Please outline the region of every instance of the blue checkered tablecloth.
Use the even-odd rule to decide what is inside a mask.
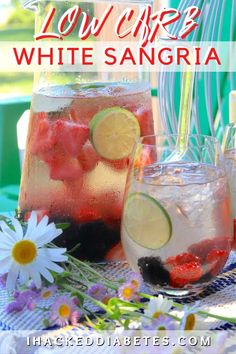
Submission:
[[[199,307],[215,314],[229,317],[236,316],[236,252],[232,252],[222,274],[217,277],[200,295],[188,298],[182,302],[185,303],[192,304],[199,300],[200,302]],[[13,314],[7,314],[5,308],[9,300],[9,296],[5,290],[0,290],[0,329],[7,330],[39,330],[44,329],[42,314],[41,312],[25,310],[21,313]],[[131,270],[126,262],[119,262],[115,263],[104,264],[104,267],[99,266],[99,271],[103,272],[105,275],[111,278],[123,278],[129,274]],[[207,324],[208,328],[216,329],[236,329],[236,326],[216,320],[212,320]],[[98,310],[93,305],[88,303],[87,306],[93,311]],[[42,304],[43,305],[47,305],[53,303],[53,298]],[[142,290],[144,292],[151,291],[144,286]]]

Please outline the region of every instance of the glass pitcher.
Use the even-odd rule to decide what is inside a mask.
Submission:
[[[19,202],[19,211],[22,218],[26,219],[32,210],[37,210],[39,220],[44,215],[48,215],[51,221],[58,223],[66,223],[70,225],[58,239],[57,244],[71,250],[75,257],[91,261],[114,260],[124,260],[120,239],[120,228],[123,203],[123,197],[130,155],[135,140],[141,136],[155,134],[152,112],[150,89],[148,75],[139,70],[135,72],[123,73],[86,72],[62,73],[36,73],[33,93],[25,159],[22,174]],[[91,1],[27,1],[25,7],[35,10],[36,20],[36,34],[43,25],[46,15],[50,13],[52,5],[56,10],[57,20],[52,21],[47,30],[51,33],[58,24],[58,20],[65,10],[77,4],[86,13],[98,18],[110,4],[115,5],[107,23],[98,37],[90,36],[87,40],[92,42],[117,40],[114,34],[114,23],[124,9],[131,8],[137,12],[152,1],[135,0],[115,1]]]

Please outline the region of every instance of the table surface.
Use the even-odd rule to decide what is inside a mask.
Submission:
[[[231,317],[236,314],[236,252],[231,252],[229,259],[224,270],[200,295],[191,297],[181,301],[184,303],[193,304],[197,301],[200,301],[199,307],[204,310],[208,310],[213,313],[219,315]],[[40,312],[34,311],[33,312],[26,310],[22,313],[12,314],[7,314],[4,310],[9,300],[8,293],[4,290],[0,290],[0,324],[2,329],[23,330],[39,330],[44,329]],[[101,270],[101,266],[99,266],[99,270],[101,271],[108,277],[117,279],[118,278],[123,278],[129,274],[131,270],[126,262],[113,262],[104,265]],[[224,322],[212,319],[208,319],[206,324],[207,328],[216,329],[236,329],[236,325],[229,324]],[[53,298],[46,301],[42,301],[42,304],[49,305],[53,302]],[[94,311],[99,310],[94,305],[87,303],[91,310]],[[143,286],[142,292],[151,292],[147,287]]]

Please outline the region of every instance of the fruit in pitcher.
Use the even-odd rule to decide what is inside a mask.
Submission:
[[[63,180],[70,181],[78,180],[82,178],[83,178],[83,170],[78,160],[74,158],[70,157],[63,157],[61,158],[57,158],[50,162],[49,168],[50,170],[50,178],[54,180],[65,181]]]
[[[150,110],[148,110],[142,107],[139,107],[134,113],[139,123],[141,131],[141,136],[146,136],[153,135],[154,133],[154,126],[152,118],[152,111]],[[151,142],[151,139],[150,140]]]
[[[87,172],[92,171],[96,166],[100,159],[100,158],[94,149],[90,142],[87,142],[82,148],[77,157],[84,171]]]
[[[90,138],[96,151],[102,157],[109,160],[119,160],[128,157],[131,153],[133,148],[136,141],[140,136],[140,129],[139,124],[135,116],[129,111],[125,109],[118,107],[113,107],[102,110],[94,116],[90,123]]]
[[[87,126],[78,124],[78,123],[71,122],[60,120],[59,120],[54,123],[54,131],[57,137],[57,140],[59,144],[63,147],[66,152],[72,156],[77,157],[86,141],[88,140],[89,136],[89,129]]]
[[[42,154],[42,155],[48,151],[49,150],[53,149],[57,141],[56,137],[52,130],[51,125],[48,120],[44,119],[39,119],[37,124],[35,127],[35,129],[32,134],[31,149],[31,153],[35,155]]]
[[[166,245],[169,241],[171,237],[172,231],[172,225],[171,220],[168,214],[165,209],[157,200],[146,194],[142,193],[134,193],[130,195],[125,204],[124,211],[124,225],[130,238],[139,245],[148,249],[159,249]]]

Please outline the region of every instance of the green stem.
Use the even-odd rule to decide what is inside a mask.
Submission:
[[[93,298],[87,294],[70,285],[66,284],[61,285],[67,290],[73,292],[77,292],[78,294],[84,298],[85,298],[96,304],[98,306],[102,308],[107,312],[107,306],[101,302]]]

